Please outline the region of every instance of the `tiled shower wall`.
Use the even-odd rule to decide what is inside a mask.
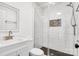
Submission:
[[[74,39],[73,32],[73,28],[71,24],[71,18],[72,12],[72,8],[68,6],[67,5],[66,7],[67,3],[62,3],[62,4],[54,6],[51,6],[45,9],[42,9],[43,13],[42,11],[43,15],[42,13],[42,21],[40,18],[37,18],[37,22],[36,20],[37,24],[38,22],[40,22],[39,25],[42,24],[43,27],[38,26],[38,24],[37,25],[37,27],[40,27],[39,30],[43,29],[42,32],[43,37],[41,37],[41,31],[37,31],[36,33],[40,32],[39,33],[39,38],[37,35],[36,37],[40,39],[36,39],[37,41],[35,42],[39,42],[35,45],[39,46],[43,47],[41,46],[48,47],[49,45],[49,48],[57,50],[63,52],[71,54],[75,54],[76,56],[77,52],[76,49],[74,47],[74,42],[77,40],[79,40],[78,36],[79,34],[79,30],[78,32],[79,28],[79,22],[78,24],[79,20],[78,21],[79,17],[78,14],[79,16],[79,12],[75,12],[75,14],[77,22],[77,29],[76,33],[77,33],[76,37]],[[49,20],[53,20],[54,19],[61,19],[61,26],[59,27],[49,27]],[[78,4],[76,3],[74,3],[74,6],[76,10]],[[61,15],[57,15],[58,11],[59,12],[63,13]],[[41,17],[41,14],[38,15]],[[41,24],[40,19],[42,22]],[[41,11],[38,12],[41,13]],[[42,42],[42,46],[41,44]]]
[[[72,9],[69,7],[62,5],[58,5],[56,6],[50,7],[45,10],[44,17],[45,18],[44,21],[46,22],[44,27],[47,29],[47,34],[43,34],[48,36],[47,43],[49,41],[48,45],[49,43],[49,48],[64,52],[69,53],[71,53],[72,55],[73,51],[73,46],[72,41],[73,43],[72,30],[73,32],[71,25],[71,21],[70,23],[71,19],[70,21],[71,17],[72,10],[71,12]],[[57,27],[49,27],[49,20],[54,20],[55,19],[61,19],[61,26]],[[61,15],[57,15],[58,12],[59,14],[59,12],[63,13]],[[47,23],[47,27],[45,27],[46,25]],[[44,46],[46,46],[45,43]],[[69,13],[69,14],[68,15],[68,13]],[[44,35],[44,37],[45,37],[45,36]],[[44,40],[45,40],[45,39],[44,38]]]

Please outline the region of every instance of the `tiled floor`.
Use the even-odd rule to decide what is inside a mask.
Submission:
[[[65,53],[58,51],[51,49],[49,49],[50,51],[49,55],[52,56],[74,56],[66,53]],[[47,55],[48,48],[44,47],[40,48],[44,51],[45,55]]]

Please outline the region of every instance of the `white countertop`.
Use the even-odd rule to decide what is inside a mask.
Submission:
[[[16,37],[12,38],[14,39],[6,40],[0,40],[0,48],[3,47],[7,46],[18,43],[26,41],[34,40],[31,38],[26,38]]]

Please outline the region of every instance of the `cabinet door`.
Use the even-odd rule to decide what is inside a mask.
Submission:
[[[17,51],[12,51],[14,52],[7,53],[5,56],[17,56]]]
[[[17,50],[6,54],[6,56],[21,56],[22,54],[21,53],[21,49],[19,49]]]

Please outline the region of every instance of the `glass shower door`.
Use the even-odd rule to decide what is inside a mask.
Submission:
[[[52,7],[49,7],[48,11],[47,9],[47,14],[49,11],[48,18],[48,23],[49,21],[48,25],[48,48],[53,50],[58,51],[63,53],[72,55],[76,54],[77,49],[76,51],[74,47],[74,46],[76,38],[75,36],[74,38],[73,32],[73,28],[71,24],[72,10],[72,8],[67,6],[68,3],[64,2],[60,3],[59,1],[59,3]],[[52,54],[49,49],[50,54],[49,52],[50,56]],[[51,22],[50,21],[52,21],[52,24],[50,24]],[[57,21],[58,19],[59,21],[60,22]]]

